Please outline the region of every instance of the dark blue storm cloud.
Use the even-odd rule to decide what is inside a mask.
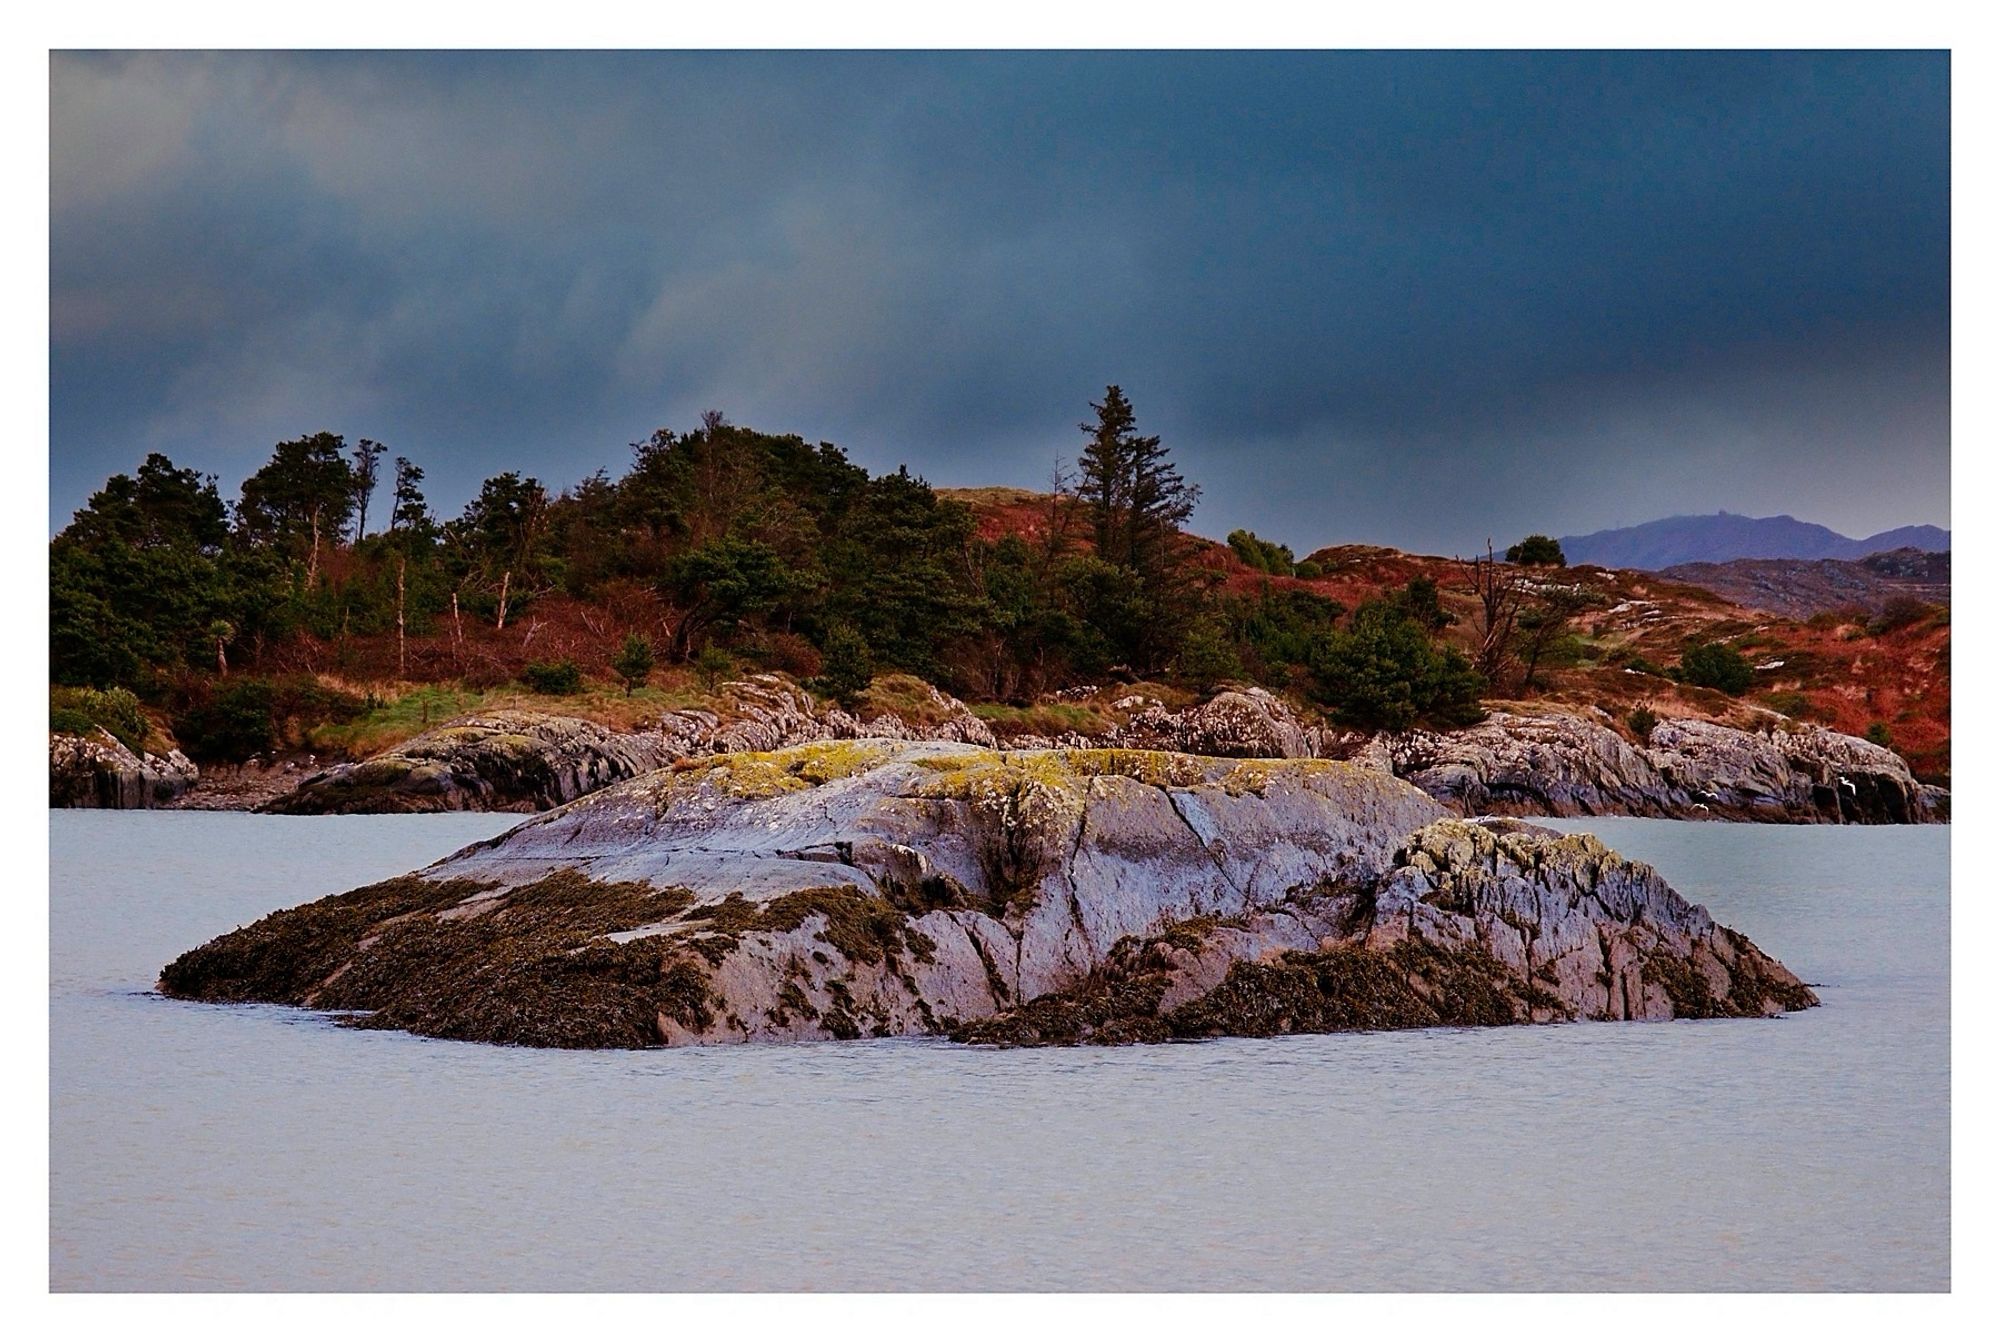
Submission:
[[[1303,550],[1345,539],[1449,551],[1533,529],[1570,533],[1688,511],[1791,512],[1855,534],[1949,517],[1949,62],[1942,54],[365,54],[59,55],[52,61],[52,524],[59,526],[99,481],[156,449],[238,484],[278,439],[323,428],[378,439],[427,466],[436,502],[454,509],[488,473],[522,469],[558,485],[625,463],[628,442],[716,407],[740,423],[834,441],[877,470],[905,463],[940,484],[1039,483],[1075,449],[1087,402],[1116,380],[1206,493],[1195,524],[1214,535],[1244,524]]]

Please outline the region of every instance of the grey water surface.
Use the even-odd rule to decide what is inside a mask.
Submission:
[[[520,819],[494,815],[298,818],[225,813],[51,813],[51,1286],[61,1290],[1845,1289],[1942,1290],[1949,1286],[1948,829],[1775,827],[1632,820],[1565,821],[1640,859],[1817,985],[1826,1005],[1785,1019],[1446,1030],[1107,1049],[992,1051],[905,1041],[604,1053],[504,1049],[345,1029],[301,1010],[180,1004],[150,994],[158,967],[181,951],[273,909],[406,871]]]

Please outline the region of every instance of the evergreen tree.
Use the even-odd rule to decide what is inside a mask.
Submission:
[[[273,546],[294,562],[306,563],[308,586],[316,580],[321,549],[342,536],[355,507],[355,476],[346,456],[344,439],[339,435],[323,432],[277,444],[271,460],[243,483],[237,507],[238,529],[250,544]]]
[[[651,643],[641,634],[635,631],[628,634],[612,666],[623,682],[627,698],[638,687],[646,682],[656,663]]]
[[[352,453],[353,461],[352,469],[356,510],[355,537],[357,542],[367,535],[367,513],[377,482],[379,461],[386,449],[382,444],[362,438]]]
[[[390,531],[428,537],[435,531],[435,524],[421,486],[426,472],[403,456],[395,460],[395,473]]]
[[[1087,421],[1078,426],[1089,438],[1078,460],[1079,493],[1085,502],[1098,555],[1108,563],[1121,564],[1129,560],[1131,548],[1129,523],[1133,500],[1133,473],[1136,421],[1130,402],[1117,385],[1107,386],[1104,401],[1090,405],[1096,416],[1095,424]]]

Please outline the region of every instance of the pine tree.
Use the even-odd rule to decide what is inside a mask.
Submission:
[[[1135,420],[1130,403],[1117,385],[1110,385],[1102,403],[1091,403],[1098,417],[1095,423],[1085,422],[1078,427],[1090,437],[1079,458],[1079,492],[1088,511],[1099,556],[1108,563],[1123,564],[1130,554],[1128,521],[1132,503]]]
[[[420,487],[425,475],[424,470],[404,457],[397,457],[395,463],[395,476],[390,531],[428,536],[434,525],[425,496]]]
[[[366,537],[367,513],[378,478],[378,462],[386,450],[382,444],[362,438],[352,452],[354,464],[352,468],[356,509],[355,538],[357,542]]]
[[[612,666],[623,682],[627,698],[638,687],[645,684],[655,666],[655,656],[650,643],[644,635],[635,631],[628,634]]]

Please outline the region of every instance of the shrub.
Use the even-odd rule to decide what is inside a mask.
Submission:
[[[705,690],[713,694],[722,681],[734,671],[734,663],[729,654],[716,644],[711,643],[703,647],[693,660],[693,666]]]
[[[1931,616],[1937,608],[1908,595],[1899,595],[1889,599],[1880,611],[1865,624],[1869,634],[1877,637],[1907,628]]]
[[[1763,703],[1774,711],[1796,719],[1801,719],[1816,715],[1817,711],[1811,700],[1797,689],[1773,693],[1764,697]]]
[[[1754,672],[1750,664],[1740,653],[1725,645],[1717,643],[1703,643],[1690,648],[1683,653],[1680,664],[1680,679],[1691,685],[1716,689],[1731,695],[1739,695],[1750,686]]]
[[[628,634],[612,664],[612,668],[624,683],[626,695],[630,696],[633,690],[646,682],[655,665],[655,656],[650,642],[637,631]]]
[[[820,675],[823,660],[819,649],[803,636],[792,632],[778,631],[766,634],[747,650],[771,669],[790,675],[802,682],[808,681]]]
[[[1236,649],[1219,621],[1205,620],[1193,628],[1182,642],[1176,666],[1180,678],[1205,692],[1222,682],[1242,678],[1244,670]]]
[[[115,687],[105,690],[82,688],[51,688],[50,730],[85,736],[101,727],[129,749],[139,753],[151,732],[151,724],[135,695],[130,690]]]
[[[1248,566],[1265,573],[1281,576],[1291,576],[1295,570],[1293,554],[1288,546],[1268,541],[1247,530],[1239,529],[1229,533],[1226,539],[1229,546],[1239,559]]]
[[[1667,669],[1643,656],[1635,654],[1624,659],[1622,665],[1624,669],[1662,678],[1669,678],[1669,673]]]
[[[1653,730],[1659,723],[1658,715],[1648,706],[1642,705],[1633,709],[1626,718],[1626,723],[1635,736],[1642,744],[1648,741]]]
[[[823,666],[813,687],[851,710],[857,705],[873,679],[872,651],[857,630],[847,625],[835,625],[827,632],[823,644]]]
[[[563,696],[577,694],[582,686],[581,670],[573,659],[566,658],[553,662],[529,662],[521,669],[520,680],[535,693],[553,696]]]
[[[1437,646],[1401,600],[1394,597],[1363,602],[1347,627],[1328,636],[1313,669],[1318,695],[1344,723],[1368,729],[1403,731],[1423,720],[1442,726],[1467,725],[1484,717],[1478,698],[1485,688],[1483,679],[1458,649]]]
[[[362,698],[321,685],[314,677],[301,675],[274,679],[243,677],[200,686],[173,720],[173,729],[183,748],[195,759],[237,762],[294,744],[304,727],[349,721],[366,710]]]
[[[1891,747],[1893,743],[1890,731],[1885,723],[1879,720],[1870,723],[1865,732],[1865,739],[1875,745],[1886,748]]]
[[[1526,566],[1563,567],[1567,563],[1558,541],[1548,536],[1537,533],[1529,536],[1507,549],[1505,556],[1507,562]]]

